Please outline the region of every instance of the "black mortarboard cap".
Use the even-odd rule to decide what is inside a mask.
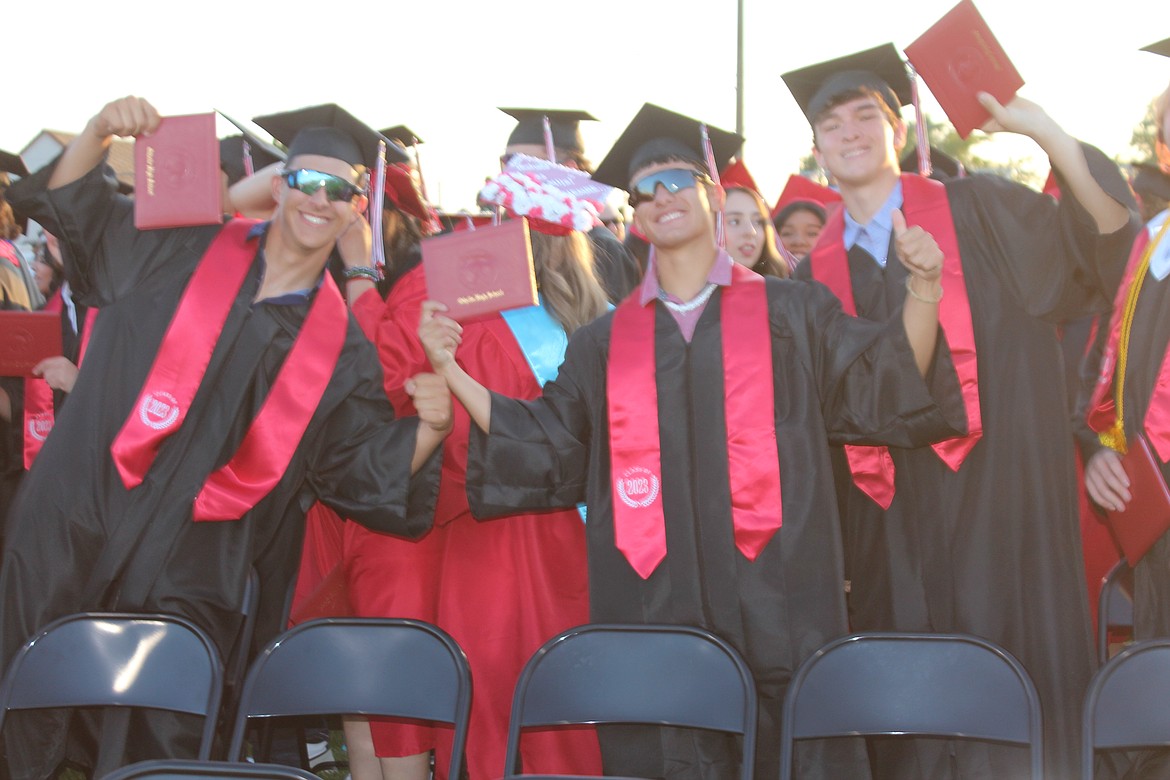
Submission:
[[[1149,52],[1170,58],[1170,38],[1158,42],[1150,44],[1141,48],[1141,51]]]
[[[1170,201],[1170,177],[1156,163],[1138,163],[1133,166],[1132,189],[1141,197],[1145,198],[1151,196],[1163,200]]]
[[[941,181],[962,177],[966,174],[962,162],[932,145],[929,149],[931,168],[931,177]],[[918,171],[917,147],[911,147],[903,153],[900,162],[900,166],[903,171],[914,172]]]
[[[368,170],[373,170],[377,161],[379,141],[388,140],[334,103],[315,106],[258,117],[252,121],[288,147],[288,159],[304,154],[313,154],[340,159],[356,167],[363,166]],[[386,159],[388,163],[407,162],[408,158],[402,150],[393,143],[387,143]]]
[[[896,115],[902,106],[911,102],[912,90],[905,64],[893,45],[888,43],[877,47],[783,74],[782,78],[810,123],[826,108],[832,98],[844,92],[868,86],[878,92]]]
[[[0,172],[9,173],[19,176],[27,176],[29,171],[22,158],[18,155],[6,151],[0,150]]]
[[[253,163],[253,172],[285,159],[285,154],[269,144],[254,143],[252,138],[238,134],[221,138],[219,142],[220,156],[220,168],[228,176],[229,184],[234,184],[247,176],[244,158],[244,144],[246,140]]]
[[[250,128],[221,111],[217,112],[239,130],[242,135],[233,135],[220,139],[220,166],[222,171],[228,175],[230,185],[235,183],[247,175],[244,162],[243,145],[246,140],[253,163],[253,172],[276,162],[286,160],[286,154],[276,146],[259,138]]]
[[[516,119],[518,123],[508,138],[507,145],[518,144],[537,144],[543,146],[545,142],[543,120],[546,115],[549,119],[555,148],[571,152],[584,153],[584,146],[579,127],[579,121],[596,121],[596,118],[586,111],[574,110],[519,108],[500,108],[501,111]]]
[[[634,117],[597,168],[592,179],[623,190],[629,190],[632,175],[640,169],[657,160],[679,159],[701,164],[706,170],[706,162],[702,145],[701,122],[646,102]],[[708,125],[708,132],[716,165],[723,166],[740,150],[744,139],[739,135]]]
[[[408,148],[425,142],[414,131],[404,125],[397,125],[379,131],[381,135],[394,142],[401,147]]]

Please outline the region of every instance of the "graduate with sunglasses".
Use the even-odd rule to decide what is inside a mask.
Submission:
[[[591,618],[597,622],[690,624],[711,630],[736,646],[754,672],[761,707],[754,775],[773,779],[778,773],[779,718],[787,682],[799,663],[831,638],[847,633],[839,531],[829,456],[829,440],[917,445],[961,431],[961,410],[952,384],[948,414],[922,380],[935,350],[941,254],[921,231],[904,231],[898,252],[915,282],[904,312],[879,325],[848,317],[824,288],[753,274],[720,249],[715,233],[724,193],[711,179],[712,160],[726,161],[741,145],[739,136],[708,127],[713,153],[704,155],[699,122],[648,104],[628,126],[594,176],[605,183],[630,189],[635,221],[654,249],[644,281],[617,309],[573,333],[558,376],[531,402],[490,392],[457,363],[461,331],[436,302],[424,304],[420,335],[431,361],[473,418],[468,459],[468,498],[477,518],[587,501]],[[605,772],[624,776],[722,779],[738,775],[740,741],[723,733],[647,726],[599,728]],[[801,777],[850,778],[866,771],[860,744],[846,742],[800,749]]]
[[[1052,778],[1079,777],[1079,713],[1094,661],[1083,566],[1072,438],[1057,323],[1107,307],[1136,227],[1127,185],[1114,163],[1068,135],[1043,109],[1019,96],[1004,106],[985,94],[980,101],[991,117],[983,129],[1030,136],[1049,155],[1065,196],[1059,201],[1001,177],[979,175],[937,181],[901,171],[899,161],[907,131],[899,113],[914,93],[904,63],[890,44],[784,74],[784,79],[811,125],[816,159],[835,177],[844,206],[830,216],[808,260],[797,267],[797,276],[824,282],[858,318],[882,322],[903,305],[907,276],[893,258],[898,216],[932,236],[946,252],[940,313],[948,356],[939,366],[960,378],[969,435],[928,448],[847,448],[840,456],[851,625],[858,630],[974,633],[1000,644],[1024,664],[1038,687],[1044,710],[1045,768]],[[1012,778],[1029,776],[1026,751],[982,742],[898,739],[876,741],[876,776],[894,778]]]
[[[82,611],[164,612],[182,614],[207,631],[226,658],[237,638],[246,579],[254,566],[263,582],[255,636],[259,644],[276,634],[287,584],[295,572],[305,509],[317,498],[345,517],[389,533],[418,536],[430,527],[439,474],[439,446],[451,423],[450,395],[434,375],[419,375],[410,382],[419,418],[396,419],[383,390],[377,354],[351,318],[324,266],[339,237],[356,221],[365,202],[364,181],[377,145],[354,119],[333,106],[293,117],[299,129],[289,148],[288,175],[271,182],[278,207],[269,224],[237,220],[205,227],[139,231],[133,225],[133,206],[103,178],[101,162],[113,137],[150,133],[161,120],[149,102],[130,96],[105,105],[55,162],[9,190],[13,204],[57,235],[65,248],[66,275],[79,302],[102,308],[72,394],[12,506],[0,580],[0,650],[5,661],[36,631],[60,615]],[[13,780],[32,780],[53,776],[64,756],[101,775],[114,767],[146,758],[195,757],[202,720],[196,716],[112,709],[73,714],[61,710],[10,714],[3,731],[8,765]]]

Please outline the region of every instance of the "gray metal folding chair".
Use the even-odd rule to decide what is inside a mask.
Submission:
[[[458,777],[462,766],[472,695],[470,672],[464,653],[449,635],[434,626],[420,621],[382,618],[327,618],[301,623],[273,640],[251,665],[241,691],[227,758],[237,760],[243,757],[244,738],[249,719],[307,715],[377,715],[453,723],[454,731],[450,776]]]
[[[798,740],[858,736],[895,735],[944,736],[1015,744],[1029,747],[1033,780],[1043,780],[1042,728],[1040,700],[1032,680],[1017,660],[990,642],[973,636],[946,634],[899,634],[874,632],[851,635],[828,643],[800,666],[787,690],[781,729],[781,780],[792,778],[794,743]]]
[[[1132,638],[1134,617],[1133,606],[1133,571],[1124,558],[1117,562],[1103,578],[1098,603],[1098,648],[1099,664],[1104,665],[1109,659],[1109,642],[1110,634],[1115,631],[1124,631]]]
[[[320,780],[317,776],[302,769],[276,764],[257,764],[245,762],[200,761],[178,760],[153,760],[135,763],[108,774],[101,780]]]
[[[1170,639],[1157,639],[1140,642],[1123,651],[1098,670],[1088,689],[1083,715],[1082,749],[1083,779],[1092,780],[1094,751],[1170,746]]]
[[[158,614],[100,613],[79,613],[55,620],[26,642],[13,659],[0,686],[0,729],[8,710],[107,706],[149,708],[202,716],[204,724],[198,756],[204,760],[210,756],[223,685],[222,666],[215,646],[206,633],[182,617]]]
[[[743,735],[743,758],[740,777],[749,780],[753,776],[757,717],[757,703],[754,681],[748,667],[737,652],[723,640],[702,629],[686,626],[593,624],[571,629],[550,640],[530,658],[518,681],[513,700],[507,744],[505,766],[513,777],[521,776],[519,763],[521,732],[526,728],[576,724],[647,724],[705,728]],[[522,775],[531,779],[555,777],[550,775]]]

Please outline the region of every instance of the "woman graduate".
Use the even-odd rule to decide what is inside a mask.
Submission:
[[[450,633],[467,653],[476,687],[466,754],[470,780],[487,780],[505,774],[504,747],[513,688],[525,661],[547,638],[589,620],[584,525],[576,508],[535,514],[512,514],[483,523],[471,515],[465,489],[470,417],[458,407],[454,429],[446,444],[434,529],[420,541],[408,541],[347,524],[344,550],[350,598],[358,615],[412,617],[434,622]],[[571,198],[520,173],[504,172],[488,183],[480,194],[481,203],[504,208],[510,218],[528,217],[541,305],[466,322],[459,361],[497,392],[532,399],[556,375],[569,335],[607,310],[606,296],[593,274],[588,231],[600,225],[599,204]],[[388,395],[400,414],[411,408],[402,386],[407,378],[429,366],[416,330],[426,292],[423,268],[417,267],[403,275],[389,293],[376,337]],[[435,749],[437,777],[445,777],[451,733],[372,720],[370,727],[383,778],[404,770],[417,779],[426,777],[426,752]],[[590,728],[526,735],[523,757],[525,772],[599,774],[597,740]],[[360,738],[357,724],[349,722],[346,730],[352,746]],[[353,762],[351,745],[351,767],[357,780],[371,777]],[[374,293],[368,290],[355,305],[355,311]]]

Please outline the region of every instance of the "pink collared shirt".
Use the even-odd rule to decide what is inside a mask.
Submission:
[[[687,303],[661,290],[657,278],[655,251],[652,246],[647,266],[640,288],[639,303],[644,306],[659,297],[677,304]],[[730,286],[732,279],[732,265],[734,261],[723,248],[717,250],[717,256],[707,278],[707,282],[722,286]],[[705,309],[706,300],[702,304],[688,311],[677,311],[672,308],[668,308],[679,327],[685,340],[689,343],[693,336],[697,323]]]

